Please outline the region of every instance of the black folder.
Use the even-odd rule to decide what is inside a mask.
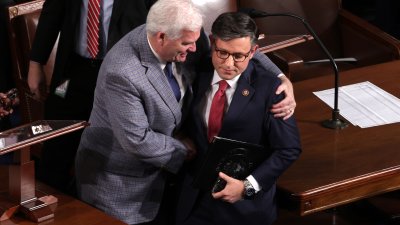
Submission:
[[[205,190],[212,190],[212,192],[217,192],[223,189],[226,183],[221,179],[219,179],[218,173],[222,172],[236,179],[244,180],[254,169],[268,157],[268,151],[263,146],[245,142],[219,137],[215,137],[211,143],[206,153],[204,160],[201,165],[200,169],[196,175],[193,184],[194,187]]]

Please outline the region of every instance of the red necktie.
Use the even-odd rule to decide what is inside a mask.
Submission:
[[[210,142],[211,142],[214,137],[214,136],[218,135],[219,132],[221,128],[224,113],[226,98],[225,91],[229,85],[228,84],[225,80],[221,80],[219,83],[219,88],[217,92],[215,94],[213,98],[210,110],[209,118],[208,123],[208,138]]]
[[[100,7],[100,0],[89,0],[88,3],[88,7],[87,28],[87,39],[88,51],[92,58],[96,58],[97,55],[99,51],[99,29]]]

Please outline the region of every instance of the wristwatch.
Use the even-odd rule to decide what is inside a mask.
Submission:
[[[246,179],[243,181],[244,185],[244,191],[243,195],[244,199],[250,200],[254,198],[255,194],[255,190],[251,183]]]

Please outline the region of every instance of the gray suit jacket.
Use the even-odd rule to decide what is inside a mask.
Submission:
[[[182,118],[181,107],[177,102],[166,78],[149,46],[146,36],[145,24],[129,33],[110,50],[103,62],[98,77],[93,108],[90,118],[90,126],[85,129],[82,136],[76,159],[76,170],[78,193],[82,200],[130,224],[150,221],[156,216],[163,193],[165,180],[167,172],[176,173],[182,164],[187,151],[182,143],[172,137],[180,125]],[[190,83],[192,74],[178,63],[177,69],[181,69],[186,82]],[[185,96],[192,91],[189,87]]]

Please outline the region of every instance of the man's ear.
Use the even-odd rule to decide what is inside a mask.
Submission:
[[[250,58],[252,58],[257,50],[258,50],[259,46],[257,44],[253,46],[251,51],[251,55]]]
[[[166,34],[163,32],[157,32],[156,35],[156,39],[158,43],[162,46],[164,45],[165,37],[166,39]]]
[[[213,44],[215,39],[214,38],[212,34],[209,35],[210,44],[212,45]]]

